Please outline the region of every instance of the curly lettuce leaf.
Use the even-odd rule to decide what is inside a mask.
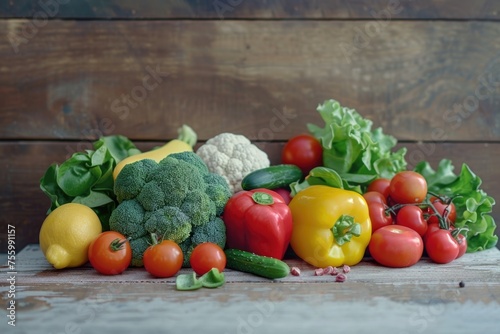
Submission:
[[[319,140],[323,147],[323,165],[336,171],[341,175],[351,174],[364,175],[370,175],[376,177],[390,178],[398,172],[406,169],[407,164],[405,158],[406,148],[402,148],[396,152],[391,151],[397,143],[396,137],[384,134],[380,127],[372,131],[372,121],[361,116],[356,110],[341,106],[337,100],[328,100],[318,106],[317,110],[326,124],[322,127],[307,123],[308,131]],[[359,186],[365,187],[368,183],[360,183]]]
[[[464,233],[467,239],[468,245],[467,252],[474,252],[483,250],[494,247],[497,244],[498,238],[495,234],[496,225],[491,213],[495,200],[489,196],[480,188],[482,181],[470,168],[467,164],[463,164],[459,176],[452,172],[454,168],[451,161],[447,159],[442,159],[436,171],[432,169],[429,163],[424,161],[417,164],[414,170],[424,176],[428,184],[428,190],[434,193],[447,196],[452,197],[457,211],[457,216],[455,224],[456,227],[465,227],[468,229]]]

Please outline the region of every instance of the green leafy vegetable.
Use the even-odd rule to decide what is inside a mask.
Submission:
[[[326,125],[322,128],[312,124],[307,125],[308,129],[321,143],[323,147],[323,162],[324,166],[335,170],[342,178],[350,183],[359,185],[363,188],[367,186],[370,181],[378,177],[391,178],[398,172],[406,169],[407,164],[405,160],[406,148],[402,148],[395,152],[392,151],[397,142],[396,138],[383,133],[381,128],[372,130],[372,121],[361,116],[356,110],[341,106],[339,102],[332,100],[328,100],[316,108]]]
[[[495,200],[489,196],[480,188],[482,181],[470,168],[467,164],[463,164],[459,176],[453,172],[454,167],[449,159],[443,159],[440,162],[436,171],[433,170],[428,162],[421,162],[415,167],[415,171],[423,175],[427,181],[429,191],[441,195],[452,197],[457,211],[457,216],[455,224],[456,228],[465,227],[469,230],[464,232],[467,239],[468,247],[467,252],[474,252],[492,248],[497,244],[498,238],[495,234],[496,225],[491,213]]]
[[[52,164],[46,171],[44,175],[40,180],[40,189],[51,199],[51,206],[46,214],[65,203],[79,203],[91,207],[99,217],[104,230],[109,230],[109,216],[118,203],[113,191],[114,183],[112,173],[117,163],[129,156],[140,153],[136,147],[128,138],[118,135],[102,137],[93,143],[93,149],[75,153],[60,165]]]
[[[344,174],[343,177],[333,169],[325,167],[315,167],[310,171],[308,176],[305,180],[290,183],[291,195],[293,197],[300,191],[312,185],[324,185],[337,188],[355,191],[362,194],[361,186],[357,185],[352,185],[347,181],[358,180],[362,181],[357,183],[369,182],[376,177],[373,175],[358,175]]]

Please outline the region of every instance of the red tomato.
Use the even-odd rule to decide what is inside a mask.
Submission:
[[[421,203],[425,198],[427,194],[427,183],[424,177],[420,174],[413,171],[403,171],[398,173],[391,179],[390,186],[390,197],[398,203],[402,204],[406,204]]]
[[[424,246],[425,245],[427,237],[431,234],[440,229],[440,228],[439,224],[435,223],[428,223],[426,232],[423,237],[424,242]]]
[[[399,268],[412,266],[419,261],[423,253],[423,241],[419,234],[413,230],[404,226],[392,225],[379,228],[373,233],[369,245],[369,251],[374,260],[380,264],[389,267]]]
[[[461,234],[458,234],[457,239],[459,250],[458,254],[456,258],[459,258],[465,254],[467,250],[467,241],[465,236]]]
[[[369,184],[367,188],[367,192],[373,191],[381,193],[386,199],[389,196],[390,192],[390,180],[385,178],[379,178],[374,180]]]
[[[88,250],[88,258],[93,268],[100,273],[106,275],[114,275],[122,273],[130,264],[132,256],[131,247],[128,240],[120,233],[113,231],[107,231],[98,235],[90,244]]]
[[[292,164],[297,166],[303,171],[304,175],[308,175],[309,171],[315,167],[321,166],[323,163],[323,149],[321,143],[313,136],[309,134],[300,134],[289,139],[282,151],[282,155],[281,159],[283,164]]]
[[[369,204],[372,202],[378,202],[384,205],[386,205],[387,204],[386,197],[384,197],[381,193],[374,191],[369,191],[365,193],[364,192],[363,196],[367,203]]]
[[[159,278],[166,278],[174,276],[181,268],[183,263],[183,254],[181,249],[175,241],[168,240],[164,240],[157,244],[149,246],[143,254],[143,260],[145,269],[152,275]]]
[[[428,255],[431,260],[437,263],[444,264],[448,263],[456,259],[459,253],[459,248],[457,240],[453,238],[450,230],[443,229],[439,229],[426,237],[426,241],[425,245],[426,251]]]
[[[450,204],[444,203],[438,198],[434,197],[430,197],[430,201],[434,207],[437,211],[437,214],[446,219],[447,224],[451,226],[455,223],[456,217],[456,208],[453,202],[449,203]],[[428,222],[433,223],[439,224],[439,219],[437,215],[436,217],[436,212],[429,206],[428,211],[429,215]]]
[[[225,269],[226,263],[226,257],[224,252],[221,247],[214,243],[209,242],[205,242],[200,244],[195,247],[191,254],[190,259],[190,264],[195,273],[201,276],[213,268],[217,268],[221,272]]]
[[[396,224],[399,225],[408,227],[414,230],[422,237],[424,236],[428,228],[428,224],[424,217],[422,209],[420,207],[412,205],[406,205],[399,209],[396,218]]]
[[[384,226],[393,225],[393,219],[391,214],[386,214],[384,204],[379,202],[372,202],[368,204],[369,209],[369,213],[372,226],[372,233]]]

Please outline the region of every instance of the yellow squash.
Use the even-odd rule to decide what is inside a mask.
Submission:
[[[197,136],[195,132],[187,125],[183,125],[179,130],[179,137],[170,141],[164,145],[156,149],[128,157],[119,162],[113,171],[113,178],[116,179],[116,178],[125,165],[144,159],[151,159],[159,162],[170,154],[174,153],[178,153],[188,151],[193,151],[193,147],[197,141]]]

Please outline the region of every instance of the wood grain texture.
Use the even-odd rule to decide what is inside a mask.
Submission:
[[[311,331],[329,333],[334,326],[336,332],[363,333],[374,327],[389,333],[418,333],[427,330],[436,333],[448,333],[451,329],[454,333],[495,332],[500,298],[500,251],[496,249],[466,255],[445,266],[433,264],[424,259],[411,268],[393,269],[381,267],[367,259],[352,267],[345,283],[334,283],[331,277],[311,276],[312,268],[297,260],[286,260],[291,265],[299,265],[304,269],[303,276],[271,281],[247,274],[226,270],[227,283],[220,288],[183,292],[174,290],[173,279],[153,279],[142,268],[131,269],[118,276],[99,276],[89,267],[66,270],[53,270],[46,262],[37,245],[30,245],[17,255],[18,270],[16,287],[17,327],[27,332],[62,332],[70,328],[84,333],[99,330],[113,334],[133,329],[162,331],[168,323],[169,333],[194,332],[202,327],[204,333],[282,333]],[[8,285],[2,285],[0,289],[2,301],[8,303]],[[466,286],[460,289],[457,284],[462,279]],[[7,275],[8,269],[2,266],[0,273]],[[8,328],[4,320],[0,325],[1,330]],[[2,308],[0,313],[5,320],[6,309]],[[190,272],[184,268],[181,273]]]
[[[261,141],[284,140],[305,129],[306,122],[321,124],[316,105],[332,97],[346,106],[354,108],[400,140],[468,141],[499,141],[500,135],[500,68],[500,26],[494,22],[450,22],[398,21],[375,24],[371,21],[179,21],[51,21],[14,50],[8,38],[23,36],[28,20],[5,20],[0,22],[0,55],[0,88],[1,104],[0,137],[6,139],[70,139],[97,138],[99,134],[121,133],[137,140],[162,140],[176,136],[176,128],[183,123],[189,123],[203,140],[223,131],[240,133]]]
[[[71,154],[79,150],[85,149],[88,142],[48,142],[0,142],[0,168],[4,171],[0,175],[0,184],[4,185],[0,189],[0,212],[4,213],[0,216],[0,250],[5,250],[7,238],[5,232],[7,224],[15,225],[17,229],[16,242],[21,248],[30,243],[37,243],[39,230],[50,204],[48,197],[39,189],[39,181],[50,164],[55,163],[61,163]],[[400,143],[399,146],[404,146],[408,148],[407,160],[410,168],[419,161],[424,160],[430,161],[434,169],[442,158],[448,158],[453,160],[457,173],[462,163],[467,163],[483,180],[482,188],[491,196],[499,201],[500,197],[500,182],[496,170],[490,166],[500,166],[500,156],[495,152],[500,152],[500,144],[464,143],[441,143],[427,142],[422,144],[406,143]],[[280,152],[283,146],[282,142],[274,143],[262,142],[256,144],[268,154],[273,165],[279,163]],[[151,149],[163,142],[137,142],[138,147],[143,150]],[[495,205],[492,215],[496,221],[500,223],[500,212]],[[496,234],[500,236],[499,228]]]
[[[418,1],[404,0],[378,0],[374,1],[366,0],[355,1],[343,0],[327,0],[273,1],[259,0],[255,1],[241,0],[211,0],[207,1],[191,0],[182,0],[170,1],[154,0],[139,2],[131,0],[102,2],[97,0],[90,0],[75,2],[59,0],[32,1],[26,0],[17,0],[0,3],[0,16],[5,18],[36,17],[41,12],[52,18],[91,19],[245,19],[374,19],[381,12],[390,10],[390,18],[397,19],[480,19],[498,20],[500,13],[500,6],[498,2],[493,0],[466,1],[440,0],[422,0]]]

